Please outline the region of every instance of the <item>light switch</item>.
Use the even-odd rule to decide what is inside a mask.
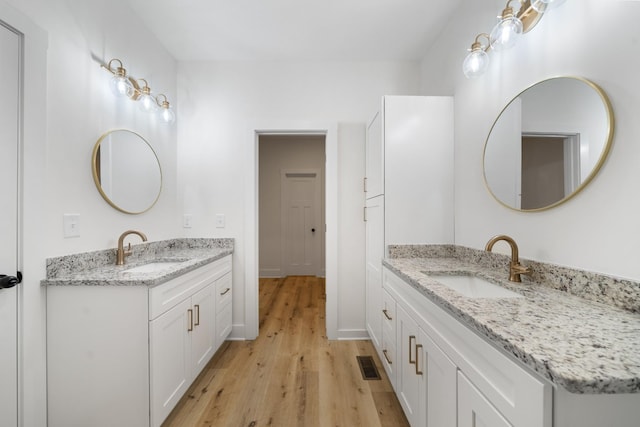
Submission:
[[[216,228],[224,228],[225,226],[225,215],[223,214],[217,214],[215,217],[215,224]]]
[[[64,238],[79,237],[80,235],[80,223],[79,225],[80,218],[80,214],[64,214],[63,218]]]
[[[193,219],[192,214],[185,214],[183,218],[183,228],[192,228],[192,221]]]

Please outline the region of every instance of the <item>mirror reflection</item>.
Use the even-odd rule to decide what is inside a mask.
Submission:
[[[122,129],[108,132],[99,139],[94,148],[92,158],[92,166],[94,182],[103,198],[113,207],[122,212],[132,214],[139,214],[147,211],[158,201],[162,184],[162,177],[160,165],[155,152],[146,140],[137,133]]]
[[[570,77],[557,77],[539,82],[516,96],[503,110],[496,120],[486,141],[484,153],[484,178],[488,189],[499,202],[512,209],[527,211],[543,210],[560,204],[577,194],[595,175],[602,165],[611,146],[614,127],[613,113],[607,96],[597,85],[585,79]]]

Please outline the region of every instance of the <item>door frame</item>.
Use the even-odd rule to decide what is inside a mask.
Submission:
[[[255,339],[259,333],[259,278],[258,269],[259,263],[258,184],[259,136],[264,135],[325,135],[325,210],[324,214],[325,222],[326,314],[326,331],[328,339],[338,339],[338,286],[337,282],[338,272],[338,161],[337,124],[332,122],[308,122],[272,120],[254,124],[249,126],[245,155],[245,247],[245,324],[244,339]]]
[[[46,249],[41,239],[45,234],[42,214],[45,210],[46,192],[41,183],[46,181],[46,130],[47,106],[43,100],[47,93],[47,60],[48,34],[21,11],[5,2],[0,0],[0,19],[23,35],[22,64],[22,122],[20,128],[21,145],[19,150],[18,179],[19,190],[18,212],[19,224],[18,239],[19,243],[18,260],[19,269],[24,273],[23,282],[17,286],[18,334],[18,425],[46,425],[46,348],[44,339],[46,332],[46,311],[45,290],[40,287],[40,280],[46,275],[45,262]]]
[[[323,177],[320,169],[308,168],[310,169],[282,169],[280,182],[281,190],[281,257],[281,273],[283,277],[289,274],[288,267],[287,245],[285,244],[287,235],[287,224],[285,212],[287,211],[289,199],[284,190],[288,181],[289,175],[295,174],[311,175],[316,179],[314,204],[319,203],[318,209],[320,212],[319,218],[316,218],[316,228],[320,228],[324,224],[322,212],[322,191],[321,180]],[[322,276],[322,259],[321,252],[323,247],[322,240],[319,243],[318,252],[314,254],[314,262],[316,262],[316,267],[314,272],[316,276]]]

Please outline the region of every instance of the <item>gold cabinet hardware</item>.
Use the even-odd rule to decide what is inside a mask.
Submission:
[[[199,326],[200,324],[199,314],[200,312],[200,306],[196,304],[197,305],[194,305],[196,315],[195,326]]]
[[[192,309],[188,309],[189,323],[188,332],[194,331],[193,330],[193,311]]]
[[[224,291],[219,295],[223,296],[227,294],[230,290],[230,288],[226,288],[225,291]]]
[[[391,365],[392,363],[392,362],[389,358],[387,352],[389,350],[384,349],[383,352],[383,354],[388,364]]]
[[[416,337],[414,335],[410,335],[412,336],[409,336],[409,362],[410,364],[414,364],[417,362],[414,360],[410,360],[412,359],[411,356],[413,346],[412,345],[412,341],[415,340]]]
[[[423,372],[420,370],[419,369],[418,357],[419,353],[419,349],[422,349],[424,345],[420,344],[416,344],[415,349],[416,356],[415,361],[415,371],[416,375],[423,375]]]
[[[393,320],[393,319],[388,313],[387,309],[383,309],[382,311],[385,316],[388,320]]]

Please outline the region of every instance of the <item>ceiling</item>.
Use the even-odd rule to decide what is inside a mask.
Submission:
[[[128,3],[175,58],[180,61],[201,60],[290,60],[351,60],[376,61],[421,60],[461,0],[122,0]]]

